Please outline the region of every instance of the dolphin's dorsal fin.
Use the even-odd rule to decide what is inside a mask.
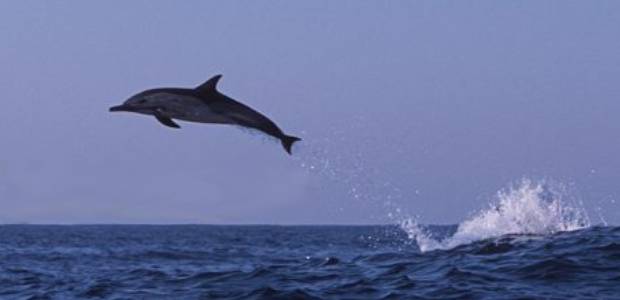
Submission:
[[[196,88],[197,91],[201,93],[206,94],[216,91],[217,84],[220,79],[223,76],[220,74],[214,76],[201,85]]]

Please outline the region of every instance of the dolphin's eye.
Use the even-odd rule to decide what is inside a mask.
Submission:
[[[139,104],[143,104],[147,102],[145,101],[147,100],[144,99],[140,100],[137,102]]]

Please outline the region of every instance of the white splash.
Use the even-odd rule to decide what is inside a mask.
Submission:
[[[415,239],[421,251],[423,252],[439,249],[449,249],[464,244],[508,234],[535,234],[542,235],[565,231],[570,231],[590,227],[590,221],[583,207],[575,201],[567,197],[567,194],[561,186],[539,183],[534,183],[529,180],[525,179],[516,186],[497,192],[497,202],[489,207],[480,211],[469,219],[460,223],[454,235],[443,240],[436,239],[415,221],[410,219],[401,223],[401,227],[408,234],[411,239]]]

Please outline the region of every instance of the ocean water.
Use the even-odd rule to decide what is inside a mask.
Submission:
[[[461,245],[451,249],[422,252],[398,226],[343,227],[321,226],[296,227],[258,226],[2,226],[0,232],[0,299],[337,299],[620,299],[620,227],[596,227],[547,235],[508,235]],[[456,226],[438,226],[429,229],[438,235],[449,235],[455,232]]]
[[[544,185],[525,182],[499,193],[496,201],[458,224],[442,226],[425,226],[405,217],[393,225],[377,226],[231,226],[185,225],[154,226],[144,225],[92,225],[88,226],[10,225],[0,226],[0,299],[620,299],[620,227],[593,224],[579,205]]]

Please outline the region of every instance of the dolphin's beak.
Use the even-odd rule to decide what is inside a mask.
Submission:
[[[122,104],[124,105],[114,106],[109,109],[110,112],[117,112],[121,111],[130,112],[134,110],[129,106]]]

